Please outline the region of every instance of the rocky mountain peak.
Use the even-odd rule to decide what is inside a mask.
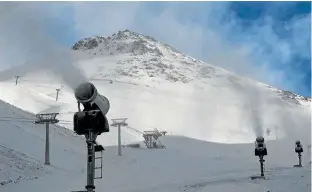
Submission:
[[[126,30],[115,33],[108,37],[102,36],[98,36],[85,38],[79,41],[71,48],[76,51],[88,52],[93,55],[115,55],[128,53],[134,55],[143,55],[148,54],[159,57],[163,56],[164,54],[179,55],[183,55],[182,53],[170,46],[166,44],[160,42],[151,37],[134,32],[126,29]]]

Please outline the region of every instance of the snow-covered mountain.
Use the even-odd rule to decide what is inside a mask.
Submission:
[[[73,65],[80,69],[90,81],[96,85],[99,92],[107,97],[111,103],[111,108],[108,114],[108,118],[128,117],[129,126],[122,129],[122,144],[142,141],[141,131],[157,128],[169,133],[160,139],[167,149],[152,150],[141,148],[123,148],[123,157],[116,156],[116,146],[105,147],[103,167],[103,179],[95,181],[96,191],[127,192],[153,191],[158,192],[202,191],[252,191],[256,192],[271,191],[277,192],[310,191],[310,140],[310,99],[241,77],[222,69],[187,56],[171,47],[149,37],[125,30],[110,37],[98,37],[81,40],[74,46],[72,51]],[[72,129],[72,115],[78,109],[71,87],[65,82],[69,78],[74,78],[73,71],[67,71],[65,77],[43,66],[37,70],[27,66],[0,72],[0,99],[6,102],[0,102],[0,192],[41,191],[67,191],[82,190],[86,183],[86,145],[83,137],[79,137],[66,128]],[[51,166],[44,166],[45,126],[33,124],[35,118],[34,113],[58,112],[59,125],[51,125],[50,141]],[[265,164],[265,173],[267,180],[253,181],[248,177],[259,173],[258,159],[253,155],[254,139],[259,133],[267,139],[268,153]],[[299,170],[292,167],[298,160],[294,150],[294,140],[301,140],[305,149],[303,160],[304,167]],[[116,128],[111,127],[111,132],[99,136],[98,141],[105,145],[114,145],[118,142]],[[56,89],[62,89],[56,102]],[[20,76],[15,86],[16,75]],[[78,82],[82,79],[72,79]]]
[[[150,77],[157,77],[162,76],[167,80],[173,82],[179,82],[188,83],[198,79],[212,78],[208,75],[214,75],[216,76],[224,74],[225,70],[212,66],[201,61],[188,56],[168,45],[160,42],[151,37],[142,35],[128,30],[120,31],[118,33],[108,37],[99,36],[90,38],[86,38],[79,41],[72,47],[73,50],[86,53],[92,58],[97,57],[113,55],[131,54],[133,56],[138,56],[137,61],[142,61],[143,66],[130,66],[130,69],[124,69],[124,71],[116,71],[123,75],[133,77],[137,77],[141,79],[143,75]],[[296,103],[301,103],[311,102],[311,98],[309,98],[295,94],[289,91],[286,91],[274,88],[268,85],[263,85],[278,93],[283,98],[294,99]],[[116,64],[131,63],[132,60],[120,61]],[[109,74],[101,77],[106,77],[113,76],[113,74]],[[191,71],[194,73],[187,75],[187,71]],[[234,75],[227,71],[226,71],[227,75]],[[140,58],[143,54],[144,58]],[[216,74],[217,70],[220,74]],[[142,72],[146,74],[138,74]],[[149,58],[151,56],[154,58]]]
[[[127,117],[128,125],[142,131],[154,129],[165,130],[170,134],[181,135],[203,140],[226,143],[241,143],[253,141],[256,135],[265,135],[268,131],[267,139],[273,139],[287,136],[294,139],[301,138],[310,142],[310,134],[304,134],[310,131],[310,107],[311,99],[273,88],[269,86],[246,78],[240,77],[230,72],[187,56],[173,48],[150,37],[126,30],[108,37],[101,37],[87,38],[78,42],[73,46],[71,55],[74,66],[82,71],[88,80],[96,85],[100,93],[106,96],[111,101],[111,108],[108,114],[108,118]],[[66,83],[66,79],[73,77],[70,71],[57,74],[45,69],[43,63],[38,70],[27,71],[27,66],[15,73],[5,71],[0,74],[2,81],[0,85],[1,89],[6,91],[0,93],[0,99],[33,113],[46,112],[60,112],[58,118],[62,120],[60,124],[71,129],[73,112],[77,111],[77,107],[72,90]],[[134,132],[125,129],[123,135],[123,142],[129,142],[141,140],[142,136]],[[116,134],[113,128],[112,132],[100,137],[101,142],[106,145],[116,144]],[[56,88],[61,88],[58,101],[55,101]],[[16,87],[14,75],[20,76]],[[63,68],[55,62],[55,68]],[[20,99],[20,95],[26,96]],[[74,81],[81,81],[79,78]]]

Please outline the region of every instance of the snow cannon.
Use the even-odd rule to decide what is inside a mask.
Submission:
[[[258,156],[259,158],[261,174],[261,177],[259,178],[263,178],[264,176],[264,166],[263,164],[265,161],[263,157],[267,155],[267,151],[266,144],[264,142],[264,138],[261,136],[260,136],[256,138],[255,145],[255,156]]]
[[[104,132],[109,132],[109,125],[106,116],[110,108],[110,104],[108,99],[104,96],[98,93],[97,88],[91,83],[87,82],[79,85],[75,90],[75,97],[78,103],[78,111],[74,115],[74,131],[79,135],[87,135],[91,133],[95,135],[99,135]],[[84,109],[81,112],[80,105],[81,103]]]
[[[95,104],[101,111],[103,115],[106,115],[110,108],[110,104],[108,99],[105,96],[98,94],[98,92],[96,88],[92,83],[87,82],[79,85],[75,90],[75,97],[79,103],[83,104],[85,108],[85,104],[90,105]]]
[[[295,152],[298,153],[299,163],[298,165],[294,165],[294,167],[302,167],[302,162],[301,155],[302,157],[301,153],[303,153],[303,147],[300,141],[298,139],[295,143]]]
[[[264,142],[264,138],[261,136],[260,136],[256,138],[255,149],[255,156],[265,156],[267,155],[267,151],[266,144]]]
[[[301,143],[298,139],[295,144],[296,144],[295,148],[295,152],[298,153],[302,153],[303,152],[303,148]]]

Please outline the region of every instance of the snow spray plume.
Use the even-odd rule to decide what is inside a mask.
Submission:
[[[231,81],[234,86],[235,90],[238,94],[240,100],[244,107],[243,114],[247,120],[248,124],[252,129],[256,136],[264,136],[264,131],[268,128],[273,128],[273,127],[278,129],[278,133],[275,132],[275,134],[281,134],[283,138],[294,140],[301,140],[306,143],[310,143],[311,135],[311,118],[310,120],[311,113],[309,107],[300,107],[295,103],[291,104],[291,98],[286,103],[281,96],[274,95],[274,94],[270,89],[265,90],[263,85],[258,85],[254,86],[254,82],[250,80],[244,79],[247,81],[238,81],[235,77],[231,77]],[[292,101],[297,102],[295,99]]]
[[[256,87],[252,87],[254,86],[248,84],[248,80],[244,81],[237,81],[235,77],[231,77],[231,81],[241,100],[243,105],[243,114],[245,118],[247,118],[249,126],[251,126],[251,127],[254,132],[256,136],[263,136],[264,134],[263,119],[264,121],[263,113],[264,115],[264,108],[265,102],[263,93]]]
[[[29,72],[44,69],[51,70],[55,75],[60,76],[73,90],[79,84],[86,81],[85,77],[79,69],[72,65],[69,48],[63,46],[54,39],[50,34],[55,31],[60,34],[64,30],[53,16],[42,10],[42,4],[36,3],[32,3],[26,2],[28,3],[9,4],[11,3],[0,3],[1,8],[7,7],[11,10],[4,12],[5,16],[2,21],[0,17],[0,42],[1,56],[5,57],[5,62],[12,66],[19,64],[24,64],[22,68],[17,67],[0,73],[1,80],[9,79],[15,76],[18,71],[20,76]],[[53,20],[53,24],[52,29],[49,20]],[[54,25],[58,28],[53,28]]]
[[[274,124],[278,124],[281,131],[286,139],[290,139],[294,141],[297,140],[301,140],[305,145],[307,144],[311,144],[311,112],[309,107],[300,107],[299,109],[297,105],[291,105],[287,104],[281,100],[277,101],[278,106],[274,112],[274,113],[279,115],[275,118],[276,123]]]

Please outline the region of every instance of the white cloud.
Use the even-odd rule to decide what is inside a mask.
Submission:
[[[277,23],[269,17],[254,22],[248,30],[241,27],[241,21],[236,19],[230,9],[230,3],[220,2],[203,2],[195,3],[173,2],[160,5],[138,2],[99,2],[35,3],[19,3],[20,12],[16,13],[9,11],[17,6],[11,2],[1,4],[2,9],[0,23],[1,28],[9,28],[0,32],[0,50],[5,50],[5,56],[1,55],[3,64],[10,60],[12,65],[23,62],[29,55],[28,49],[32,48],[42,55],[43,47],[52,44],[48,42],[45,18],[61,18],[61,9],[70,8],[74,9],[75,30],[82,37],[101,35],[108,36],[120,30],[128,29],[151,36],[172,46],[192,56],[203,60],[209,63],[220,66],[242,75],[283,88],[295,90],[307,88],[302,85],[305,74],[294,70],[298,64],[288,63],[296,57],[310,58],[310,26],[306,24],[310,21],[310,15],[291,19],[284,26],[290,33],[287,39],[277,34],[273,29]],[[291,4],[283,5],[277,3],[268,8],[268,13],[276,11],[275,7],[286,11]],[[18,60],[14,55],[17,51],[22,55]],[[271,70],[278,65],[279,69]],[[11,41],[12,37],[16,41]]]
[[[115,32],[127,28],[145,34],[152,36],[173,46],[192,56],[199,58],[208,62],[225,68],[242,75],[283,88],[298,90],[298,84],[302,90],[307,87],[302,86],[305,73],[294,72],[295,64],[289,62],[298,56],[305,58],[310,58],[310,52],[308,48],[310,44],[310,26],[307,24],[310,19],[310,15],[292,19],[283,25],[292,34],[286,39],[277,34],[273,29],[278,23],[270,17],[256,21],[252,25],[249,30],[241,27],[240,22],[233,16],[228,3],[205,2],[205,3],[181,3],[176,2],[168,3],[155,12],[152,7],[145,3],[134,2],[130,3],[101,2],[96,4],[88,3],[79,3],[73,6],[75,11],[77,27],[83,36],[102,35],[110,35]],[[273,4],[273,7],[269,7],[267,13],[289,7],[291,4],[284,5],[278,4]],[[226,17],[227,22],[223,22]],[[272,70],[277,67],[281,68]]]
[[[8,64],[13,66],[26,64],[21,68],[17,69],[12,66],[10,70],[2,72],[0,76],[0,80],[9,79],[17,75],[22,75],[27,72],[44,68],[50,69],[61,76],[71,87],[75,87],[79,82],[84,80],[83,74],[71,64],[71,60],[68,47],[63,47],[58,41],[52,38],[49,34],[47,19],[54,16],[46,13],[44,9],[42,9],[42,4],[34,3],[24,3],[12,4],[3,2],[5,3],[0,3],[0,7],[5,8],[10,8],[10,11],[6,12],[3,18],[0,18],[0,50],[4,50],[0,54],[3,60],[5,66]]]
[[[98,35],[110,35],[119,30],[123,30],[128,27],[129,27],[133,24],[135,15],[138,10],[139,6],[139,2],[116,2],[94,3],[78,2],[76,3],[72,3],[72,8],[74,9],[75,13],[76,29],[81,35],[86,37]]]

